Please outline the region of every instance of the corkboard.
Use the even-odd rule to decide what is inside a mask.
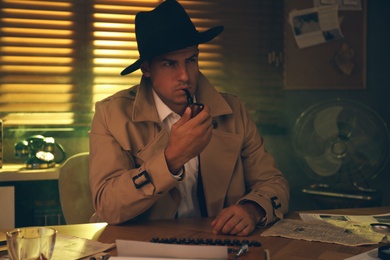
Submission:
[[[366,89],[366,27],[367,5],[366,0],[362,0],[362,10],[339,10],[338,14],[342,19],[340,25],[341,31],[344,37],[340,39],[313,46],[303,48],[299,48],[295,40],[292,26],[290,25],[288,17],[291,10],[300,10],[309,8],[313,8],[313,1],[303,0],[285,0],[286,21],[285,26],[285,49],[284,72],[284,89],[289,90],[307,89],[325,90]],[[354,55],[352,60],[354,65],[349,74],[342,71],[335,61],[335,56],[343,45],[344,43],[353,51]]]

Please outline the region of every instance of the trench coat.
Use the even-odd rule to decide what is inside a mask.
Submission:
[[[90,169],[89,176],[94,208],[98,219],[113,224],[139,219],[174,219],[180,202],[180,194],[178,188],[179,181],[174,179],[169,171],[164,155],[164,149],[168,141],[168,134],[159,118],[154,102],[151,86],[147,79],[142,78],[140,84],[119,92],[96,103],[90,133]],[[289,197],[289,185],[284,176],[275,165],[274,158],[266,151],[264,141],[242,102],[234,95],[218,92],[201,73],[195,94],[198,102],[207,104],[210,108],[214,128],[210,144],[199,154],[200,168],[208,216],[216,216],[225,207],[248,200],[258,203],[266,211],[266,220],[263,226],[280,218],[288,211]]]

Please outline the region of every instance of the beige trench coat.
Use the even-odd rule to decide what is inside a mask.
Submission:
[[[177,187],[179,182],[173,179],[167,167],[164,155],[164,149],[168,140],[168,135],[159,119],[154,103],[151,88],[143,78],[140,85],[119,92],[101,101],[96,103],[96,109],[90,132],[90,181],[94,207],[98,218],[112,224],[117,224],[138,218],[149,219],[174,218],[180,202],[180,195]],[[218,93],[201,73],[196,93],[197,101],[209,105],[214,122],[213,136],[210,143],[200,155],[200,164],[208,215],[215,216],[225,207],[246,200],[255,201],[265,209],[267,216],[266,224],[282,217],[288,211],[289,197],[289,186],[283,174],[275,167],[273,158],[265,149],[263,141],[256,126],[247,113],[246,109],[236,96]],[[134,182],[146,181],[144,171],[151,181],[137,189]],[[142,175],[140,179],[132,180],[138,174]]]

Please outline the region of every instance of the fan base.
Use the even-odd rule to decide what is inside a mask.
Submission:
[[[382,196],[380,192],[374,190],[372,191],[363,191],[355,189],[344,189],[334,188],[324,185],[313,184],[306,188],[302,189],[302,192],[319,205],[323,209],[346,208],[376,207],[381,206]]]

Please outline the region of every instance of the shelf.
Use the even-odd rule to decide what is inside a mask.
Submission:
[[[4,164],[0,171],[0,182],[24,181],[47,180],[58,180],[60,165],[56,165],[55,167],[44,169],[26,169],[23,164]]]

